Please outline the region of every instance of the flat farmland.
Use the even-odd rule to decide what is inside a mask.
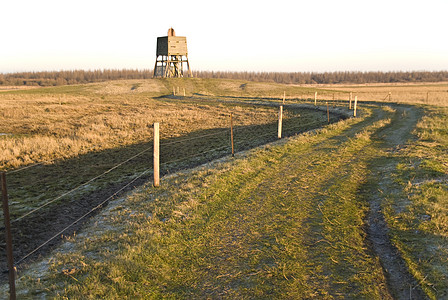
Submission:
[[[159,122],[161,129],[161,171],[162,175],[198,165],[231,154],[230,133],[230,113],[233,118],[235,152],[243,151],[277,139],[278,99],[271,98],[263,104],[241,101],[241,82],[225,82],[181,81],[150,80],[146,81],[121,81],[99,84],[11,91],[0,94],[2,124],[1,129],[0,146],[2,153],[0,164],[3,171],[7,171],[9,194],[16,256],[19,261],[43,243],[132,181],[128,190],[152,178],[152,156],[153,122]],[[327,123],[326,113],[315,109],[291,107],[284,110],[283,136],[292,135],[319,127]],[[182,85],[182,96],[172,96],[172,88],[179,89]],[[37,252],[41,253],[57,242],[53,241]],[[229,97],[216,92],[233,90]],[[246,96],[259,101],[258,97],[246,92]],[[331,122],[337,121],[341,116],[332,116]],[[66,235],[78,228],[80,224],[76,224]],[[184,87],[188,96],[183,96]]]
[[[364,101],[373,101],[389,103],[423,104],[441,106],[445,107],[448,106],[448,83],[441,82],[443,83],[423,84],[425,83],[403,84],[398,83],[394,84],[381,84],[359,85],[337,85],[324,86],[326,88],[338,91],[353,92],[353,95],[357,95],[359,100]]]
[[[267,100],[279,102],[284,90],[288,90],[288,96],[306,93],[311,95],[313,90],[308,88],[287,88],[272,84],[250,84],[234,81],[197,80],[164,82],[159,80],[144,81],[121,81],[98,84],[26,90],[0,93],[0,116],[2,120],[0,127],[3,138],[0,142],[0,148],[3,154],[0,162],[2,170],[9,170],[35,163],[70,158],[91,152],[115,148],[147,141],[152,138],[151,128],[154,121],[161,122],[163,129],[161,138],[171,138],[178,137],[190,132],[208,129],[229,127],[229,113],[235,113],[236,126],[257,125],[275,122],[276,118],[272,108],[251,109],[248,105],[250,101],[238,105],[226,104],[227,100]],[[176,88],[181,95],[186,90],[187,97],[178,98],[160,97],[171,93]],[[210,97],[222,99],[222,102],[212,101]]]
[[[19,267],[18,294],[24,297],[79,298],[231,298],[298,299],[302,298],[439,299],[448,296],[447,226],[448,172],[448,112],[442,85],[413,86],[406,91],[406,86],[355,87],[351,86],[306,87],[240,81],[239,80],[168,80],[121,81],[0,93],[1,103],[15,110],[2,109],[4,149],[19,148],[1,163],[8,176],[13,216],[17,219],[52,199],[58,199],[27,217],[34,226],[48,218],[65,225],[77,219],[75,211],[96,199],[101,200],[141,174],[145,174],[125,190],[127,194],[111,198],[109,205],[71,232],[64,232],[65,238],[24,261]],[[151,185],[152,122],[161,123],[162,180],[159,189]],[[21,258],[39,244],[25,245],[31,237],[22,232],[27,228],[25,218],[12,225],[16,236],[25,236],[14,247]],[[286,93],[284,139],[277,139],[278,106]],[[346,118],[349,93],[360,98],[358,118]],[[230,157],[230,112],[234,119],[236,156]],[[70,190],[82,186],[67,198],[57,198],[61,190]],[[331,124],[327,123],[326,102],[331,107]],[[429,92],[430,106],[420,99]],[[105,176],[85,185],[89,180],[106,172]],[[437,89],[441,98],[430,98]],[[314,108],[315,91],[318,105],[322,110]],[[52,234],[40,236],[42,242]],[[391,90],[391,102],[385,99]],[[27,234],[39,235],[38,229]],[[111,172],[107,171],[129,159]]]

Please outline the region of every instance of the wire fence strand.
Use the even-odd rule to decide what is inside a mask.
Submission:
[[[193,140],[200,139],[206,137],[213,136],[228,132],[230,130],[226,128],[227,129],[222,129],[221,131],[216,133],[212,133],[195,137],[190,138],[186,139],[184,139],[176,141],[161,143],[160,142],[160,146],[169,145],[179,143],[181,143]]]
[[[56,234],[46,241],[24,256],[16,262],[16,265],[18,265],[24,261],[39,250],[40,249],[62,234],[67,230],[95,211],[100,208],[107,202],[117,195],[132,184],[133,183],[144,175],[150,171],[146,170],[143,172],[113,194],[104,200],[99,204],[70,224]]]
[[[12,221],[11,223],[15,223],[36,212],[64,197],[74,192],[118,168],[124,164],[138,157],[148,151],[152,149],[152,147],[148,147],[142,151],[122,162],[107,170],[101,174],[74,188],[62,194],[38,207],[28,212]],[[223,129],[222,131],[214,133],[199,136],[179,141],[170,142],[166,143],[162,143],[161,146],[171,145],[172,144],[185,142],[202,138],[207,137],[219,135],[225,133],[229,132],[229,129]],[[222,147],[213,149],[206,151],[193,155],[184,157],[174,160],[167,162],[161,164],[163,165],[184,160],[198,156],[209,152],[221,150],[226,148],[229,146],[224,146]],[[288,130],[305,127],[312,125],[318,124],[323,122],[310,122],[308,123],[299,125],[291,127],[284,127],[284,131]],[[235,133],[239,133],[245,129],[241,127],[233,129]],[[268,133],[261,135],[257,135],[258,138],[260,138],[274,134],[275,133]],[[9,173],[16,172],[36,165],[32,165],[16,170]],[[42,162],[38,164],[45,163]]]
[[[18,265],[27,259],[66,231],[103,206],[107,202],[124,190],[143,176],[152,171],[152,169],[146,169],[110,196],[81,216],[30,252],[17,261],[16,265]],[[111,168],[80,185],[64,193],[36,208],[15,219],[10,223],[15,223],[53,203],[58,200],[74,192],[96,180],[118,168],[124,164],[142,155],[153,148],[152,146],[143,150],[129,158],[117,164]],[[227,145],[211,149],[161,163],[161,165],[166,166],[173,163],[187,160],[199,157],[206,157],[203,155],[213,152],[219,152],[225,150],[230,151],[230,145]],[[169,142],[161,143],[160,146],[164,146],[187,142],[208,137],[221,135],[225,133],[230,133],[230,128],[223,128],[216,132],[179,140]],[[268,136],[272,136],[272,140],[276,140],[276,130],[270,130],[264,134],[256,135],[252,138],[241,140],[236,144],[241,146],[243,144],[249,144],[253,145],[256,140],[261,140]],[[306,128],[312,126],[325,124],[327,122],[321,121],[313,121],[303,124],[295,125],[287,127],[283,127],[283,131],[292,130],[299,128]],[[16,173],[26,169],[34,167],[50,161],[45,161],[8,172],[9,173]],[[240,134],[246,130],[250,134],[250,130],[242,125],[238,127],[236,125],[233,132]],[[271,126],[275,127],[274,121]],[[265,141],[261,141],[261,143],[265,143]]]
[[[230,149],[230,147],[231,146],[227,145],[222,147],[212,149],[194,154],[195,155],[185,156],[181,158],[165,162],[164,162],[159,165],[165,165],[176,162],[186,160],[191,158],[203,156],[201,155],[207,153],[214,151],[217,151],[226,149]]]
[[[328,123],[325,121],[313,121],[315,122],[311,122],[304,124],[297,125],[291,126],[290,127],[284,126],[283,129],[285,131],[300,128],[304,128],[316,125],[320,125]]]
[[[52,162],[54,160],[50,160],[48,161],[44,161],[30,165],[17,169],[11,171],[7,171],[7,174],[12,174],[20,172],[26,169],[32,168],[43,164],[48,162]]]
[[[116,169],[126,163],[136,158],[144,153],[148,151],[153,148],[148,148],[144,150],[124,161],[118,164],[99,175],[76,187],[62,194],[51,200],[23,215],[10,222],[13,223],[17,222],[41,209],[58,200],[74,192],[96,180]]]
[[[50,160],[47,160],[39,162],[37,162],[37,163],[22,167],[21,168],[9,171],[6,171],[7,174],[12,174],[20,172],[24,170],[39,166],[48,163],[52,163],[56,161],[53,159]],[[87,152],[91,152],[89,151],[96,149],[92,147],[88,149]]]
[[[221,132],[218,132],[199,136],[191,138],[168,142],[161,144],[162,145],[166,145],[180,143],[186,142],[191,140],[198,139],[205,137],[222,134],[224,132],[228,131],[228,129],[221,129]],[[37,163],[22,167],[21,168],[9,171],[6,171],[7,174],[12,174],[20,172],[24,170],[39,166],[47,163],[54,162],[54,160],[45,160],[47,161],[42,161]]]

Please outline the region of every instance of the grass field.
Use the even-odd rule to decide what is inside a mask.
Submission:
[[[237,152],[275,139],[277,127],[277,107],[255,105],[250,103],[260,99],[247,92],[245,97],[252,97],[252,101],[241,102],[235,95],[244,94],[239,87],[244,83],[232,81],[172,80],[151,80],[147,81],[119,81],[88,85],[14,91],[0,94],[1,122],[0,131],[7,134],[0,137],[0,148],[3,154],[0,160],[0,167],[6,171],[22,170],[10,175],[10,197],[15,205],[11,208],[13,216],[17,217],[59,195],[64,190],[70,190],[110,169],[140,152],[148,150],[145,154],[120,167],[119,172],[108,173],[104,178],[89,185],[87,190],[81,188],[80,192],[88,192],[106,187],[111,182],[121,182],[152,167],[152,124],[159,121],[161,128],[163,174],[192,164],[190,160],[182,161],[183,157],[191,157],[206,151],[208,155],[194,164],[225,155],[230,152],[230,113],[232,113],[235,129],[235,145]],[[285,135],[318,127],[327,122],[325,114],[319,111],[286,109],[284,131]],[[191,96],[178,98],[160,97],[179,85],[187,89]],[[221,93],[219,102],[206,95]],[[193,96],[191,91],[195,88],[201,92],[199,96]],[[270,85],[280,94],[280,85]],[[230,90],[234,91],[231,96],[223,97]],[[260,89],[268,89],[265,85],[259,84]],[[180,141],[191,139],[194,141],[186,143]],[[168,165],[167,161],[178,161]]]
[[[2,169],[8,171],[7,177],[13,228],[16,261],[24,257],[61,230],[131,182],[134,187],[152,178],[152,122],[161,122],[161,151],[162,175],[198,165],[231,153],[229,113],[233,113],[235,151],[242,151],[277,139],[277,129],[278,99],[263,100],[268,105],[259,105],[260,99],[249,94],[250,100],[242,101],[237,95],[243,82],[228,82],[192,80],[150,80],[146,81],[121,81],[87,85],[11,91],[0,93],[3,120],[1,130],[8,134],[0,136],[0,145],[4,155],[0,158]],[[285,108],[283,130],[285,136],[319,127],[327,123],[326,114],[320,110]],[[171,88],[181,86],[188,87],[189,96],[173,97],[170,93]],[[227,89],[237,87],[232,96],[207,96]],[[67,235],[81,226],[77,225],[63,233]],[[52,242],[36,254],[49,250]],[[195,86],[201,93],[190,93]],[[0,265],[3,269],[6,263],[2,261]],[[279,84],[272,87],[280,90]],[[210,87],[206,91],[204,85]]]
[[[391,230],[391,235],[394,242],[403,255],[411,271],[420,282],[429,296],[434,299],[440,299],[448,296],[448,207],[448,108],[426,108],[425,115],[419,122],[414,130],[417,140],[399,153],[397,165],[392,177],[395,185],[401,189],[399,193],[386,192],[384,204],[385,215]]]
[[[163,138],[182,136],[189,132],[213,128],[228,127],[228,113],[235,113],[236,126],[263,124],[275,121],[276,117],[272,110],[257,110],[257,114],[250,112],[246,115],[242,105],[234,105],[230,107],[224,103],[220,105],[215,102],[207,103],[209,96],[220,97],[225,96],[235,99],[251,97],[256,100],[263,96],[269,99],[280,98],[285,90],[290,98],[294,94],[311,93],[309,88],[287,87],[275,84],[247,83],[237,81],[193,80],[176,80],[120,81],[89,85],[46,88],[4,92],[0,93],[0,133],[4,134],[0,140],[0,149],[4,155],[0,161],[0,166],[4,171],[37,162],[69,158],[90,152],[105,150],[148,141],[152,136],[151,127],[154,121],[161,122]],[[186,93],[192,101],[170,101],[158,97],[172,93],[172,88],[181,90],[186,89]]]
[[[321,129],[264,146],[193,169],[163,177],[161,188],[154,189],[150,183],[113,202],[78,233],[70,237],[52,253],[28,267],[18,282],[19,295],[31,297],[82,298],[267,298],[271,299],[324,298],[378,299],[403,298],[424,296],[433,299],[448,297],[447,225],[448,173],[448,132],[446,98],[429,98],[432,105],[421,105],[421,95],[438,89],[443,97],[443,84],[422,87],[355,87],[328,87],[318,91],[320,104],[335,97],[335,105],[347,105],[340,101],[352,91],[363,100],[382,100],[375,97],[392,92],[392,102],[398,91],[414,105],[384,105],[360,103],[362,114],[357,118],[344,120]],[[173,81],[156,80],[120,82],[0,93],[1,105],[18,106],[6,117],[7,109],[2,109],[3,117],[11,121],[0,130],[14,135],[0,137],[1,141],[33,139],[31,143],[49,144],[51,139],[67,138],[70,149],[55,153],[51,147],[34,157],[31,150],[26,162],[19,154],[3,161],[4,168],[11,169],[48,159],[71,163],[80,155],[98,155],[119,148],[122,155],[151,139],[150,125],[156,117],[163,117],[167,138],[192,137],[228,126],[228,113],[234,112],[239,128],[249,130],[241,137],[245,140],[270,126],[275,134],[276,109],[268,106],[258,107],[255,102],[278,103],[286,89],[288,103],[313,103],[315,89],[263,83],[196,79]],[[402,260],[414,281],[404,278],[404,273],[385,264],[381,251],[377,250],[372,218],[382,217],[389,230],[385,234],[400,254],[394,260]],[[317,118],[316,114],[290,111],[289,120]],[[186,98],[159,98],[178,86],[181,94],[186,90]],[[32,135],[23,128],[28,123],[39,124]],[[239,149],[248,149],[258,144],[253,142]],[[24,106],[24,115],[16,111]],[[89,132],[88,127],[99,126]]]
[[[359,100],[364,101],[371,101],[399,103],[414,104],[421,104],[442,106],[444,107],[448,106],[448,83],[436,83],[432,84],[391,84],[387,85],[383,84],[369,85],[335,86],[329,86],[325,88],[334,90],[347,92],[348,91],[352,91],[354,95],[357,95]],[[389,98],[389,92],[390,94],[390,101]]]

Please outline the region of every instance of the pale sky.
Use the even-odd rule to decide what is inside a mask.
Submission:
[[[153,69],[155,61],[156,41],[158,36],[166,36],[168,28],[173,27],[177,35],[187,37],[190,65],[193,70],[307,72],[342,71],[377,71],[448,70],[448,0],[403,1],[399,0],[343,0],[249,1],[239,0],[211,1],[93,0],[0,0],[0,72],[87,69]]]

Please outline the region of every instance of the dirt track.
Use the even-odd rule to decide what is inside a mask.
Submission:
[[[383,198],[381,191],[393,192],[393,186],[390,174],[394,170],[397,163],[395,159],[386,159],[382,156],[371,163],[371,181],[376,181],[376,184],[368,187],[366,193],[369,197],[370,209],[368,217],[368,231],[369,239],[375,252],[379,257],[387,278],[390,291],[393,297],[397,299],[426,299],[425,295],[409,272],[397,249],[392,244],[389,238],[387,225],[384,218],[381,205]],[[405,146],[408,140],[412,138],[412,131],[422,115],[422,111],[414,107],[408,106],[393,106],[396,111],[389,126],[376,133],[377,137],[382,143],[384,150],[392,156],[395,151],[400,148]]]
[[[379,143],[382,150],[387,156],[378,155],[370,164],[370,184],[365,186],[364,192],[370,205],[370,210],[368,216],[368,239],[375,254],[379,257],[387,279],[390,296],[397,299],[426,299],[425,295],[409,272],[403,260],[397,250],[392,244],[389,238],[387,225],[382,214],[381,206],[383,199],[380,191],[393,192],[393,184],[389,174],[396,168],[397,160],[392,156],[397,150],[405,146],[408,140],[412,138],[412,131],[422,115],[422,111],[411,106],[396,106],[391,107],[396,110],[389,125],[378,130],[373,136]],[[74,220],[57,218],[57,216],[72,215],[79,212],[80,207],[92,207],[111,192],[106,190],[93,195],[72,207],[61,205],[54,210],[58,214],[50,218],[40,218],[32,222],[47,222],[51,224],[58,224],[52,230],[58,230]],[[41,237],[36,234],[32,240],[32,232],[23,238],[30,241],[26,249],[31,249],[51,234],[48,232],[41,233]],[[381,120],[385,116],[378,110],[374,120]],[[49,251],[57,242],[42,250],[41,254]],[[355,134],[359,129],[353,128],[351,134]],[[141,179],[140,184],[149,179],[147,177]],[[197,162],[190,165],[193,166],[199,164]],[[76,228],[71,231],[79,229],[80,225]],[[91,199],[97,199],[92,203]],[[114,190],[118,186],[113,186]]]
[[[85,222],[101,210],[99,209],[90,214],[54,239],[49,242],[21,263],[21,259],[88,212],[97,206],[117,191],[125,186],[126,182],[115,181],[112,177],[105,188],[91,192],[80,197],[71,195],[64,201],[60,201],[47,207],[41,212],[32,215],[12,224],[13,246],[15,261],[19,270],[26,269],[28,264],[34,261],[41,255],[45,255],[61,243],[61,236],[70,236],[81,229]],[[229,154],[229,150],[208,153],[202,156],[184,160],[183,157],[189,158],[194,151],[199,152],[208,151],[210,147],[214,147],[214,135],[208,138],[194,139],[192,143],[180,150],[174,147],[170,149],[166,148],[165,156],[175,160],[181,159],[181,163],[168,165],[161,170],[162,175],[175,172],[181,169],[188,169]],[[266,129],[275,132],[277,124],[269,124],[260,126],[247,126],[235,132],[243,143],[236,145],[237,151],[245,150],[277,140],[276,135],[266,136]],[[294,127],[294,131],[284,129],[284,137],[308,130],[318,128],[326,123],[325,112],[316,111],[314,107],[305,109],[316,114],[321,114],[324,122],[307,127],[299,128]],[[143,176],[121,192],[116,198],[152,179],[152,174]],[[110,160],[114,155],[120,157],[127,156],[140,150],[124,148],[120,153],[105,153],[104,157],[98,160]],[[132,162],[140,167],[152,159],[150,150],[147,156],[140,157]],[[7,280],[6,271],[6,260],[0,260],[0,282]],[[72,168],[80,163],[75,160],[66,162],[53,168]],[[45,169],[41,174],[53,174],[52,166],[40,166]],[[338,121],[342,116],[336,113],[332,118],[332,122]],[[4,253],[5,245],[0,242],[0,253]],[[258,103],[254,105],[274,106],[272,103]],[[291,107],[291,109],[303,110],[302,106]],[[210,134],[210,132],[194,133],[192,134],[205,135]],[[191,136],[187,135],[178,139],[180,140],[191,138]],[[176,143],[176,138],[165,142]],[[261,138],[253,138],[261,135],[265,136]],[[225,136],[225,145],[229,139]],[[139,147],[148,147],[148,145],[139,145]],[[235,101],[235,103],[245,103]],[[86,163],[90,163],[86,158]]]

